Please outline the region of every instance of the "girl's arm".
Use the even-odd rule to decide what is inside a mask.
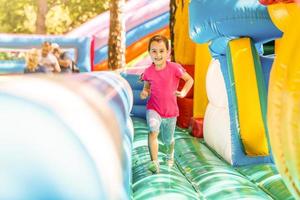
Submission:
[[[182,75],[181,79],[182,78],[185,82],[185,85],[183,87],[181,91],[176,91],[176,94],[175,92],[176,96],[178,96],[180,98],[184,98],[192,87],[192,86],[194,82],[193,78],[186,72]]]
[[[149,96],[150,92],[150,85],[148,81],[144,81],[144,86],[142,92],[140,93],[140,97],[141,99],[145,99]]]

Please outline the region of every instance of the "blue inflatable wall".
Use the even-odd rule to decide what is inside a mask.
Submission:
[[[59,44],[63,48],[72,49],[72,53],[79,68],[81,72],[91,72],[91,58],[90,54],[91,48],[91,39],[88,37],[73,38],[61,36],[52,36],[54,37],[46,36],[40,36],[20,35],[16,35],[0,34],[0,48],[14,49],[18,50],[19,49],[27,50],[28,49],[35,48],[40,49],[41,45],[44,41],[48,41]],[[11,72],[16,73],[23,73],[25,66],[25,60],[18,60],[16,61],[0,61],[0,74],[11,73]]]
[[[146,100],[142,100],[140,97],[140,93],[142,90],[144,85],[142,81],[139,80],[140,76],[136,74],[132,74],[122,73],[122,76],[127,80],[130,85],[132,89],[133,95],[133,105],[131,113],[131,116],[145,119],[146,117],[146,108],[147,98]]]

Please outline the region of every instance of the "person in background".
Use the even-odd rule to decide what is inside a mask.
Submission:
[[[71,70],[72,62],[72,61],[67,53],[68,52],[62,52],[59,45],[57,43],[53,43],[52,46],[52,52],[57,59],[60,67],[61,69],[61,73],[72,73],[72,68]]]
[[[61,69],[58,62],[57,58],[53,55],[52,50],[52,46],[51,42],[47,41],[46,41],[42,43],[41,55],[39,61],[39,65],[44,67],[48,69],[48,70],[52,72],[57,73],[61,72]]]
[[[141,78],[144,82],[144,87],[140,95],[141,99],[146,99],[149,95],[149,99],[147,103],[147,108],[146,117],[149,130],[148,141],[151,160],[148,169],[154,173],[159,173],[160,169],[158,159],[158,135],[161,134],[163,142],[166,146],[168,150],[166,159],[168,167],[172,167],[174,163],[174,135],[177,117],[179,115],[179,111],[177,103],[177,97],[181,98],[185,97],[188,92],[191,88],[193,84],[193,79],[184,69],[181,65],[176,63],[167,61],[169,53],[169,43],[168,39],[160,35],[156,35],[151,38],[148,45],[148,51],[153,62],[144,72],[141,76]],[[181,91],[177,91],[180,79],[182,79],[186,82]]]
[[[56,43],[52,43],[53,53],[57,59],[60,66],[61,70],[62,73],[66,73],[79,72],[79,70],[76,66],[74,62],[71,58],[67,51],[65,51],[63,52],[59,45]]]
[[[25,58],[26,63],[26,67],[24,71],[24,73],[48,73],[49,71],[45,67],[38,65],[40,53],[39,52],[37,49],[33,48],[28,51]]]

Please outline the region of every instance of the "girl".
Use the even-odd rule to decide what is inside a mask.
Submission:
[[[146,99],[149,95],[150,97],[147,103],[147,109],[146,118],[149,129],[148,142],[151,159],[151,162],[148,169],[154,173],[159,173],[158,150],[158,134],[161,133],[163,143],[168,146],[167,162],[168,166],[172,168],[174,161],[174,135],[177,117],[179,114],[177,103],[177,97],[181,98],[185,97],[188,92],[191,88],[193,84],[193,79],[179,64],[167,61],[169,53],[169,43],[168,39],[160,35],[156,35],[150,39],[148,46],[148,51],[153,62],[153,64],[147,68],[145,70],[141,77],[144,82],[144,87],[140,95],[141,99]],[[178,85],[181,78],[185,81],[185,85],[181,91],[177,91]]]
[[[48,72],[46,68],[43,67],[38,65],[38,63],[40,55],[38,50],[34,48],[33,47],[26,55],[26,59],[25,57],[26,63],[26,67],[24,71],[24,73],[46,73]]]

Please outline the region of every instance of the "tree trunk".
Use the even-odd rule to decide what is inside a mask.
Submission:
[[[37,12],[36,29],[36,33],[39,34],[45,34],[46,32],[46,23],[45,25],[46,17],[47,12],[48,14],[48,9],[47,0],[37,0]]]
[[[125,29],[124,8],[125,4],[125,0],[111,0],[110,3],[110,28],[109,32],[108,51],[108,68],[113,70],[125,67],[126,62],[125,59],[125,54],[126,46],[125,39],[126,41],[125,34],[126,30]]]
[[[169,27],[170,31],[171,47],[171,61],[175,61],[174,44],[174,35],[175,19],[175,14],[177,9],[176,0],[170,0],[170,20]]]

